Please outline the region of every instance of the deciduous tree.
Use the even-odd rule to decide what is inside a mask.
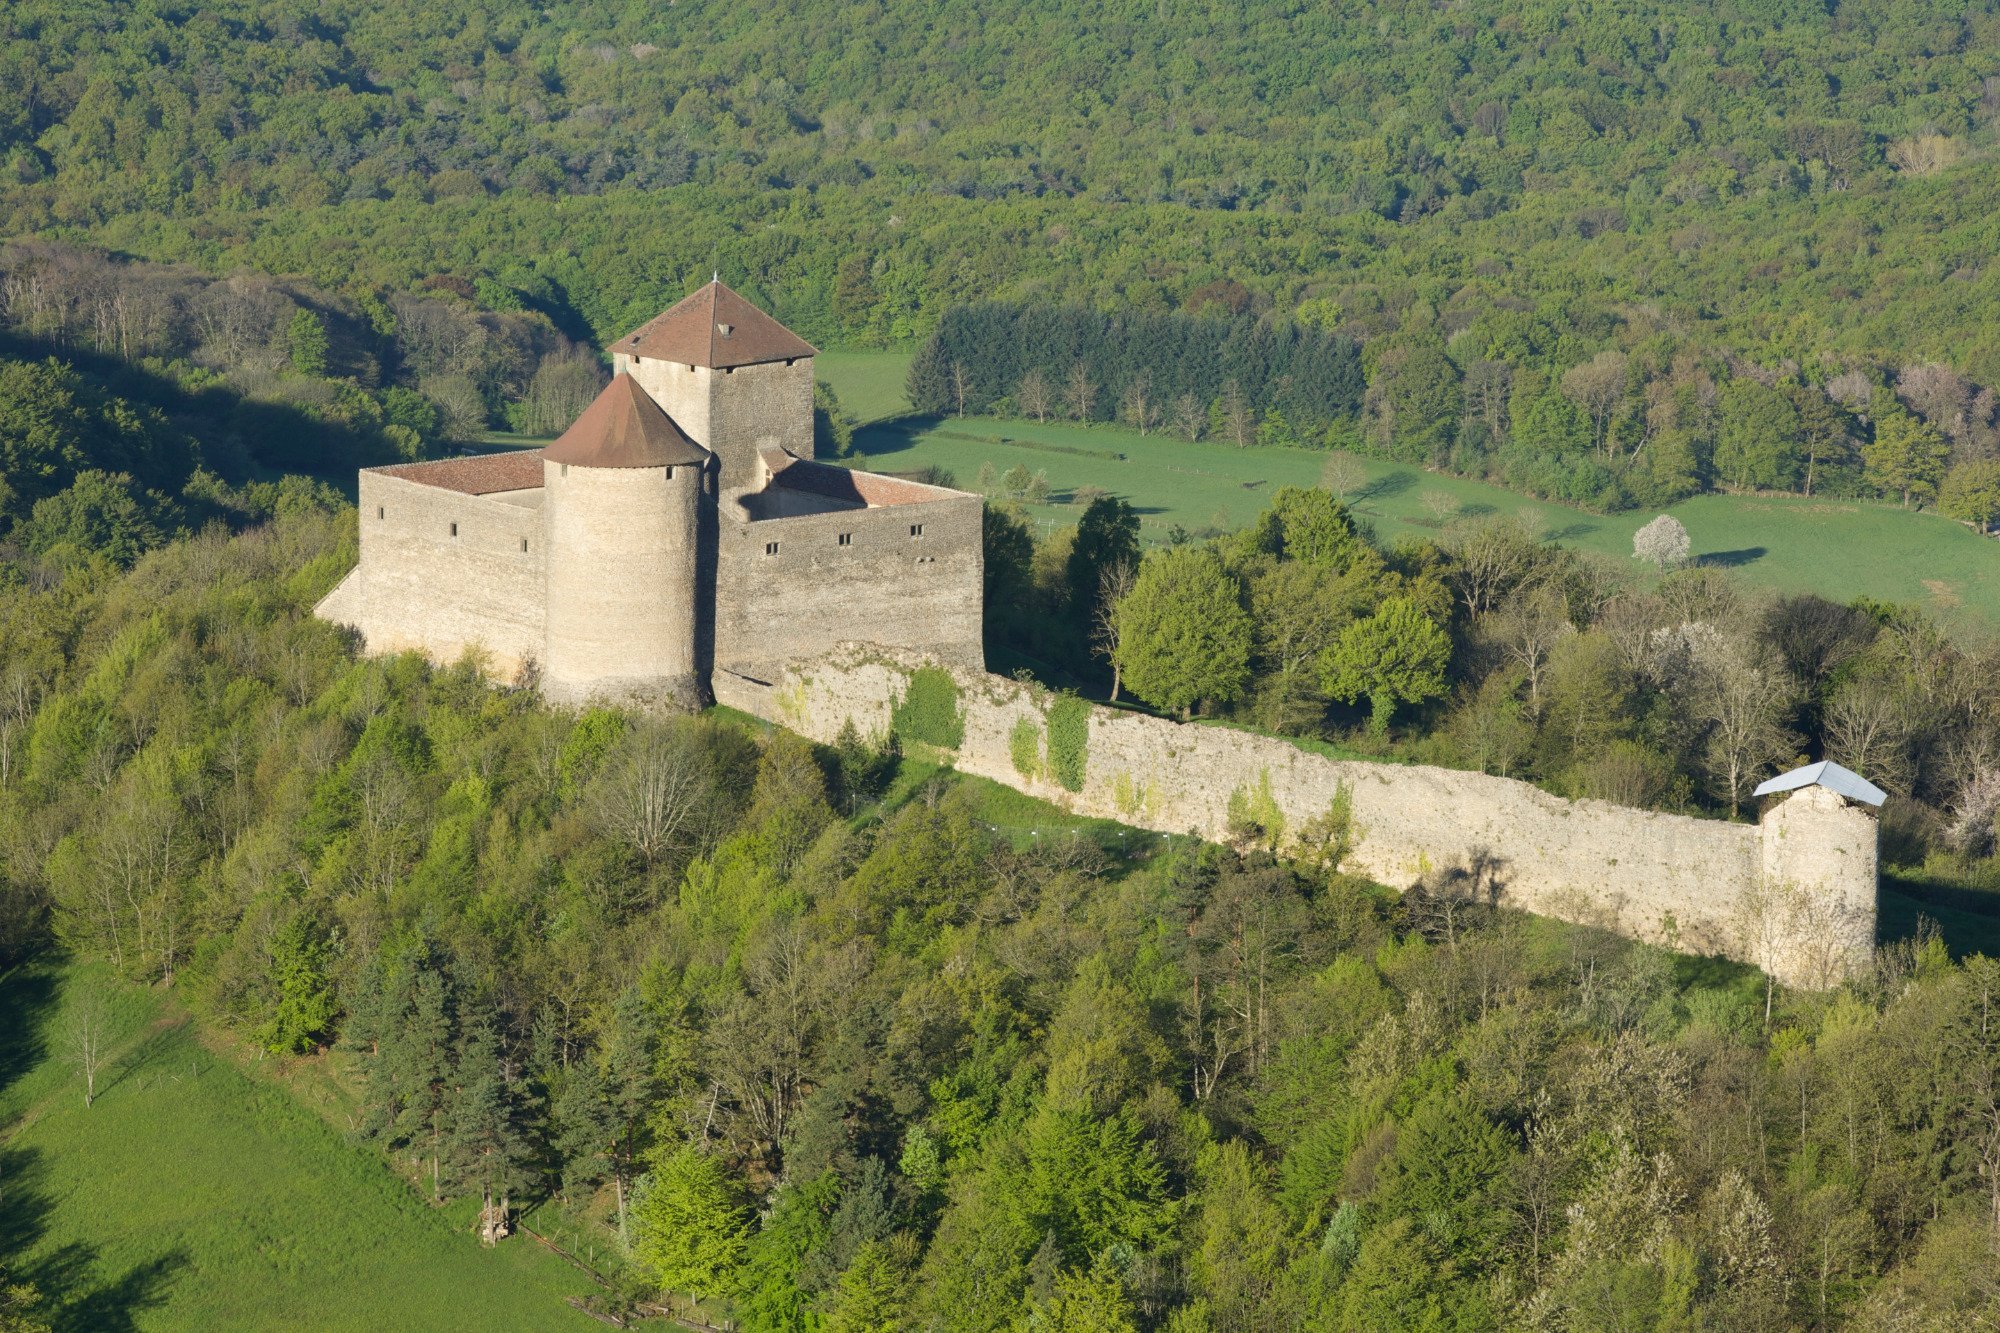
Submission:
[[[1137,696],[1156,707],[1190,717],[1195,705],[1205,700],[1223,703],[1239,697],[1249,680],[1251,625],[1240,604],[1238,587],[1214,555],[1200,548],[1173,548],[1148,554],[1119,610],[1120,663],[1124,680]]]

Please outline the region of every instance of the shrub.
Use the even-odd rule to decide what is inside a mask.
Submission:
[[[1082,790],[1087,760],[1089,705],[1075,694],[1065,693],[1057,698],[1049,709],[1047,724],[1048,738],[1047,747],[1049,772],[1061,786],[1072,792]]]
[[[1023,777],[1032,779],[1041,772],[1041,730],[1031,718],[1023,717],[1016,721],[1010,733],[1010,755],[1014,769]]]
[[[949,673],[939,667],[921,667],[912,672],[906,692],[896,702],[892,711],[892,730],[902,740],[924,743],[946,750],[956,750],[963,742],[964,716],[959,704],[959,692]]]

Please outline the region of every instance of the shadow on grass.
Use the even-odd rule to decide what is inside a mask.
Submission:
[[[32,1312],[60,1333],[117,1333],[137,1327],[137,1315],[163,1304],[175,1275],[190,1264],[186,1252],[174,1246],[109,1281],[99,1277],[97,1248],[75,1241],[41,1254],[29,1255],[46,1234],[54,1206],[48,1194],[46,1162],[37,1148],[0,1148],[0,1269],[8,1282],[31,1284],[41,1297]],[[56,1017],[61,986],[56,961],[46,957],[21,964],[0,977],[0,1090],[10,1087],[35,1067],[62,1054],[54,1048],[48,1026]]]
[[[1907,869],[1884,868],[1878,903],[1878,938],[1883,944],[1916,937],[1923,919],[1935,924],[1952,956],[1962,958],[1978,953],[2000,958],[2000,893],[1970,886],[1927,880]]]
[[[101,1081],[98,1095],[102,1096],[117,1088],[143,1071],[182,1036],[182,1023],[173,1023],[166,1026],[153,1028],[137,1043],[121,1055],[110,1068],[108,1078]]]
[[[919,435],[937,423],[935,418],[907,416],[875,423],[856,430],[853,439],[853,454],[870,457],[907,451],[914,448]]]
[[[55,1006],[59,990],[54,966],[38,960],[16,966],[0,976],[0,1093],[46,1059],[49,1052],[43,1028]]]
[[[1358,503],[1391,497],[1404,493],[1416,484],[1416,475],[1403,469],[1387,473],[1357,488],[1351,493],[1353,501]]]
[[[1747,565],[1763,557],[1768,553],[1767,548],[1759,546],[1704,554],[1696,560],[1697,565],[1727,568],[1734,568]]]
[[[96,1280],[97,1255],[94,1247],[79,1242],[63,1246],[19,1273],[19,1278],[33,1283],[42,1296],[45,1315],[55,1333],[120,1333],[140,1327],[134,1316],[165,1304],[175,1277],[191,1265],[186,1251],[176,1248],[135,1265],[121,1276],[108,1282]]]
[[[1574,540],[1596,533],[1600,529],[1598,524],[1586,521],[1579,521],[1553,531],[1547,534],[1548,540],[1560,542]]]

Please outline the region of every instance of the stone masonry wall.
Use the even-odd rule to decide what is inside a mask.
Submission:
[[[502,680],[516,679],[541,654],[544,634],[542,522],[539,505],[521,505],[497,496],[463,494],[371,471],[359,473],[360,562],[316,609],[322,617],[358,629],[372,654],[418,650],[443,663],[455,660],[469,648],[485,652],[490,673]]]
[[[719,667],[767,680],[780,663],[824,653],[828,645],[859,637],[896,648],[922,650],[975,671],[983,665],[981,608],[983,603],[982,501],[976,496],[954,496],[911,503],[746,521],[725,518],[718,534],[714,660]]]
[[[805,459],[813,456],[812,421],[813,363],[810,358],[721,369],[685,365],[616,353],[613,370],[631,375],[688,437],[717,454],[721,461],[720,488],[724,494],[756,486],[759,480],[759,449],[780,446]]]
[[[1342,866],[1401,890],[1437,872],[1461,871],[1470,887],[1500,903],[1696,953],[1717,954],[1765,966],[1788,984],[1825,985],[1866,957],[1874,936],[1875,843],[1873,818],[1818,788],[1786,802],[1761,827],[1648,812],[1599,801],[1566,801],[1519,781],[1445,769],[1334,760],[1272,737],[1091,707],[1081,789],[1069,791],[1047,776],[1046,691],[954,665],[965,730],[955,766],[1075,811],[1157,830],[1227,840],[1232,798],[1290,842],[1348,793],[1353,850]],[[864,735],[883,735],[920,656],[846,643],[834,653],[764,677],[769,685],[717,671],[716,699],[829,743],[850,719]],[[1023,774],[1016,766],[1015,734],[1022,723],[1039,730],[1037,771]],[[1802,872],[1802,881],[1773,882],[1766,861],[1778,872]],[[1783,854],[1767,853],[1769,837],[1787,839]]]

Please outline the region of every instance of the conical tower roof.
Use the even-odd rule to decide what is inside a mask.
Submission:
[[[612,345],[611,351],[649,359],[718,369],[816,356],[815,348],[717,279]]]
[[[602,468],[646,468],[705,463],[711,453],[687,437],[629,374],[618,374],[568,430],[544,451],[545,459],[559,463]]]

